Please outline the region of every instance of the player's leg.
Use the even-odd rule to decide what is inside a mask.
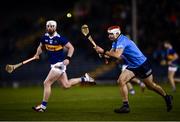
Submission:
[[[162,87],[158,85],[154,82],[153,81],[153,76],[151,73],[151,75],[144,79],[143,80],[146,85],[148,89],[152,90],[158,93],[159,95],[164,96],[166,95],[166,93],[162,88]]]
[[[71,86],[71,84],[72,83],[68,82],[68,78],[66,72],[64,72],[58,79],[57,81],[59,81],[57,82],[61,84],[63,88],[70,88]]]
[[[58,78],[60,74],[58,69],[52,68],[51,69],[49,73],[44,82],[44,87],[43,100],[41,104],[37,106],[33,107],[34,110],[38,112],[44,112],[46,108],[47,104],[48,101],[51,94],[51,86]]]
[[[175,83],[176,82],[180,82],[180,79],[178,78],[174,78]]]
[[[131,81],[136,83],[141,87],[141,91],[144,92],[146,86],[145,85],[141,80],[135,77],[135,79],[134,77]]]
[[[135,91],[131,83],[129,82],[126,83],[126,84],[130,94],[133,95],[135,94]],[[122,73],[127,67],[127,65],[122,65],[121,70]],[[130,81],[131,81],[131,80],[130,79]]]
[[[127,82],[127,86],[130,94],[133,95],[135,94],[135,91],[131,83],[129,82]]]
[[[176,87],[174,78],[175,72],[173,71],[168,71],[168,79],[172,87],[172,90],[175,91],[176,91]]]
[[[68,81],[68,78],[66,72],[65,72],[58,78],[58,82],[61,83],[62,87],[68,89],[66,88],[70,88],[72,86],[77,84],[81,82],[80,78],[78,78],[75,80],[73,81],[75,82],[72,82]]]
[[[151,75],[144,79],[143,80],[146,85],[147,88],[154,91],[160,95],[164,98],[167,106],[167,111],[170,111],[172,108],[172,96],[168,95],[167,94],[162,88],[162,87],[156,84],[153,80],[153,76],[151,73]]]
[[[74,85],[78,84],[82,82],[88,82],[95,83],[93,78],[88,75],[90,74],[86,73],[85,74],[85,75],[81,77],[77,78],[73,78],[68,80],[68,78],[66,72],[65,72],[58,78],[58,82],[60,82],[64,88],[69,88]]]
[[[168,79],[172,87],[172,90],[175,91],[176,91],[176,87],[174,78],[175,74],[175,73],[177,70],[177,68],[175,67],[169,67],[168,70]]]
[[[93,83],[94,85],[95,81],[88,73],[85,73],[84,76],[77,78],[73,78],[69,79],[69,83],[70,81],[72,85],[74,85],[80,82],[89,83]]]
[[[128,89],[126,83],[131,79],[134,77],[134,73],[132,71],[125,69],[120,75],[118,79],[118,82],[120,90],[120,94],[122,98],[123,103],[122,107],[119,108],[114,110],[114,112],[119,113],[126,113],[130,112],[128,97]]]

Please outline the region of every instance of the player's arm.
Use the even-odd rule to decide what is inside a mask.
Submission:
[[[175,53],[174,56],[174,60],[177,60],[179,57],[177,53]]]
[[[104,57],[108,59],[110,58],[110,56],[105,54],[104,53]],[[112,49],[111,49],[110,52],[114,50]]]
[[[67,56],[64,61],[63,61],[65,65],[68,65],[71,58],[74,52],[74,48],[72,44],[69,42],[65,45],[65,49],[66,47],[68,51],[67,52]]]
[[[123,50],[124,49],[120,48],[115,50],[113,49],[112,49],[109,51],[105,51],[104,54],[109,56],[112,57],[119,59],[123,52]]]
[[[39,55],[41,54],[43,50],[42,51],[43,46],[41,42],[38,47],[35,55],[33,56],[37,58],[35,59],[39,59]]]
[[[114,49],[109,50],[111,51],[107,51],[98,46],[94,49],[98,52],[96,53],[98,53],[109,56],[110,57],[117,58],[115,59],[120,59],[121,60],[120,56],[121,56],[123,52],[123,48],[119,48],[114,50]]]
[[[179,58],[179,57],[177,53],[174,53],[173,55],[173,59],[167,62],[169,64],[173,64],[171,63]]]

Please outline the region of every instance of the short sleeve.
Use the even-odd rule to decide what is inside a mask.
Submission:
[[[118,41],[117,44],[116,49],[121,48],[125,49],[123,48],[125,48],[125,44],[122,40],[122,42]]]
[[[46,37],[42,36],[39,41],[40,43],[44,44],[45,42],[45,38]]]
[[[113,42],[112,47],[112,49],[124,49],[126,45],[125,41],[123,40],[125,39],[121,39],[121,40],[116,41],[118,42]]]
[[[67,44],[69,42],[67,38],[66,37],[62,37],[61,35],[60,40],[60,42],[63,46]]]
[[[170,52],[170,54],[175,54],[176,53],[174,49],[171,49]]]

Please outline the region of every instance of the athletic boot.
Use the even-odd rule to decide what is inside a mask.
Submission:
[[[129,92],[132,96],[133,95],[135,94],[135,90],[134,89],[130,89]]]
[[[173,106],[172,104],[173,98],[174,97],[170,95],[166,95],[165,98],[165,100],[167,108],[167,112],[171,111]]]
[[[84,78],[85,76],[85,82],[83,82],[87,85],[91,85],[89,86],[93,85],[97,85],[96,84],[95,80],[91,77],[90,77],[88,73],[85,73]]]
[[[94,79],[91,77],[90,77],[88,73],[85,73],[85,77],[88,83],[89,82],[94,82]]]
[[[130,112],[130,108],[128,106],[124,106],[123,104],[123,106],[114,110],[115,113],[129,113]]]
[[[39,105],[38,105],[34,107],[31,108],[37,112],[45,112],[46,108],[46,106],[45,106],[41,104]]]
[[[174,92],[176,92],[176,87],[173,87],[172,90]]]

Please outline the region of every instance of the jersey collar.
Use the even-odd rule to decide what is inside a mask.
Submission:
[[[116,39],[114,42],[117,42],[119,39],[120,37],[121,39],[122,35],[121,33]]]
[[[45,35],[52,39],[53,37],[58,36],[60,35],[56,32],[55,32],[53,36],[50,36],[49,33],[45,33]]]

